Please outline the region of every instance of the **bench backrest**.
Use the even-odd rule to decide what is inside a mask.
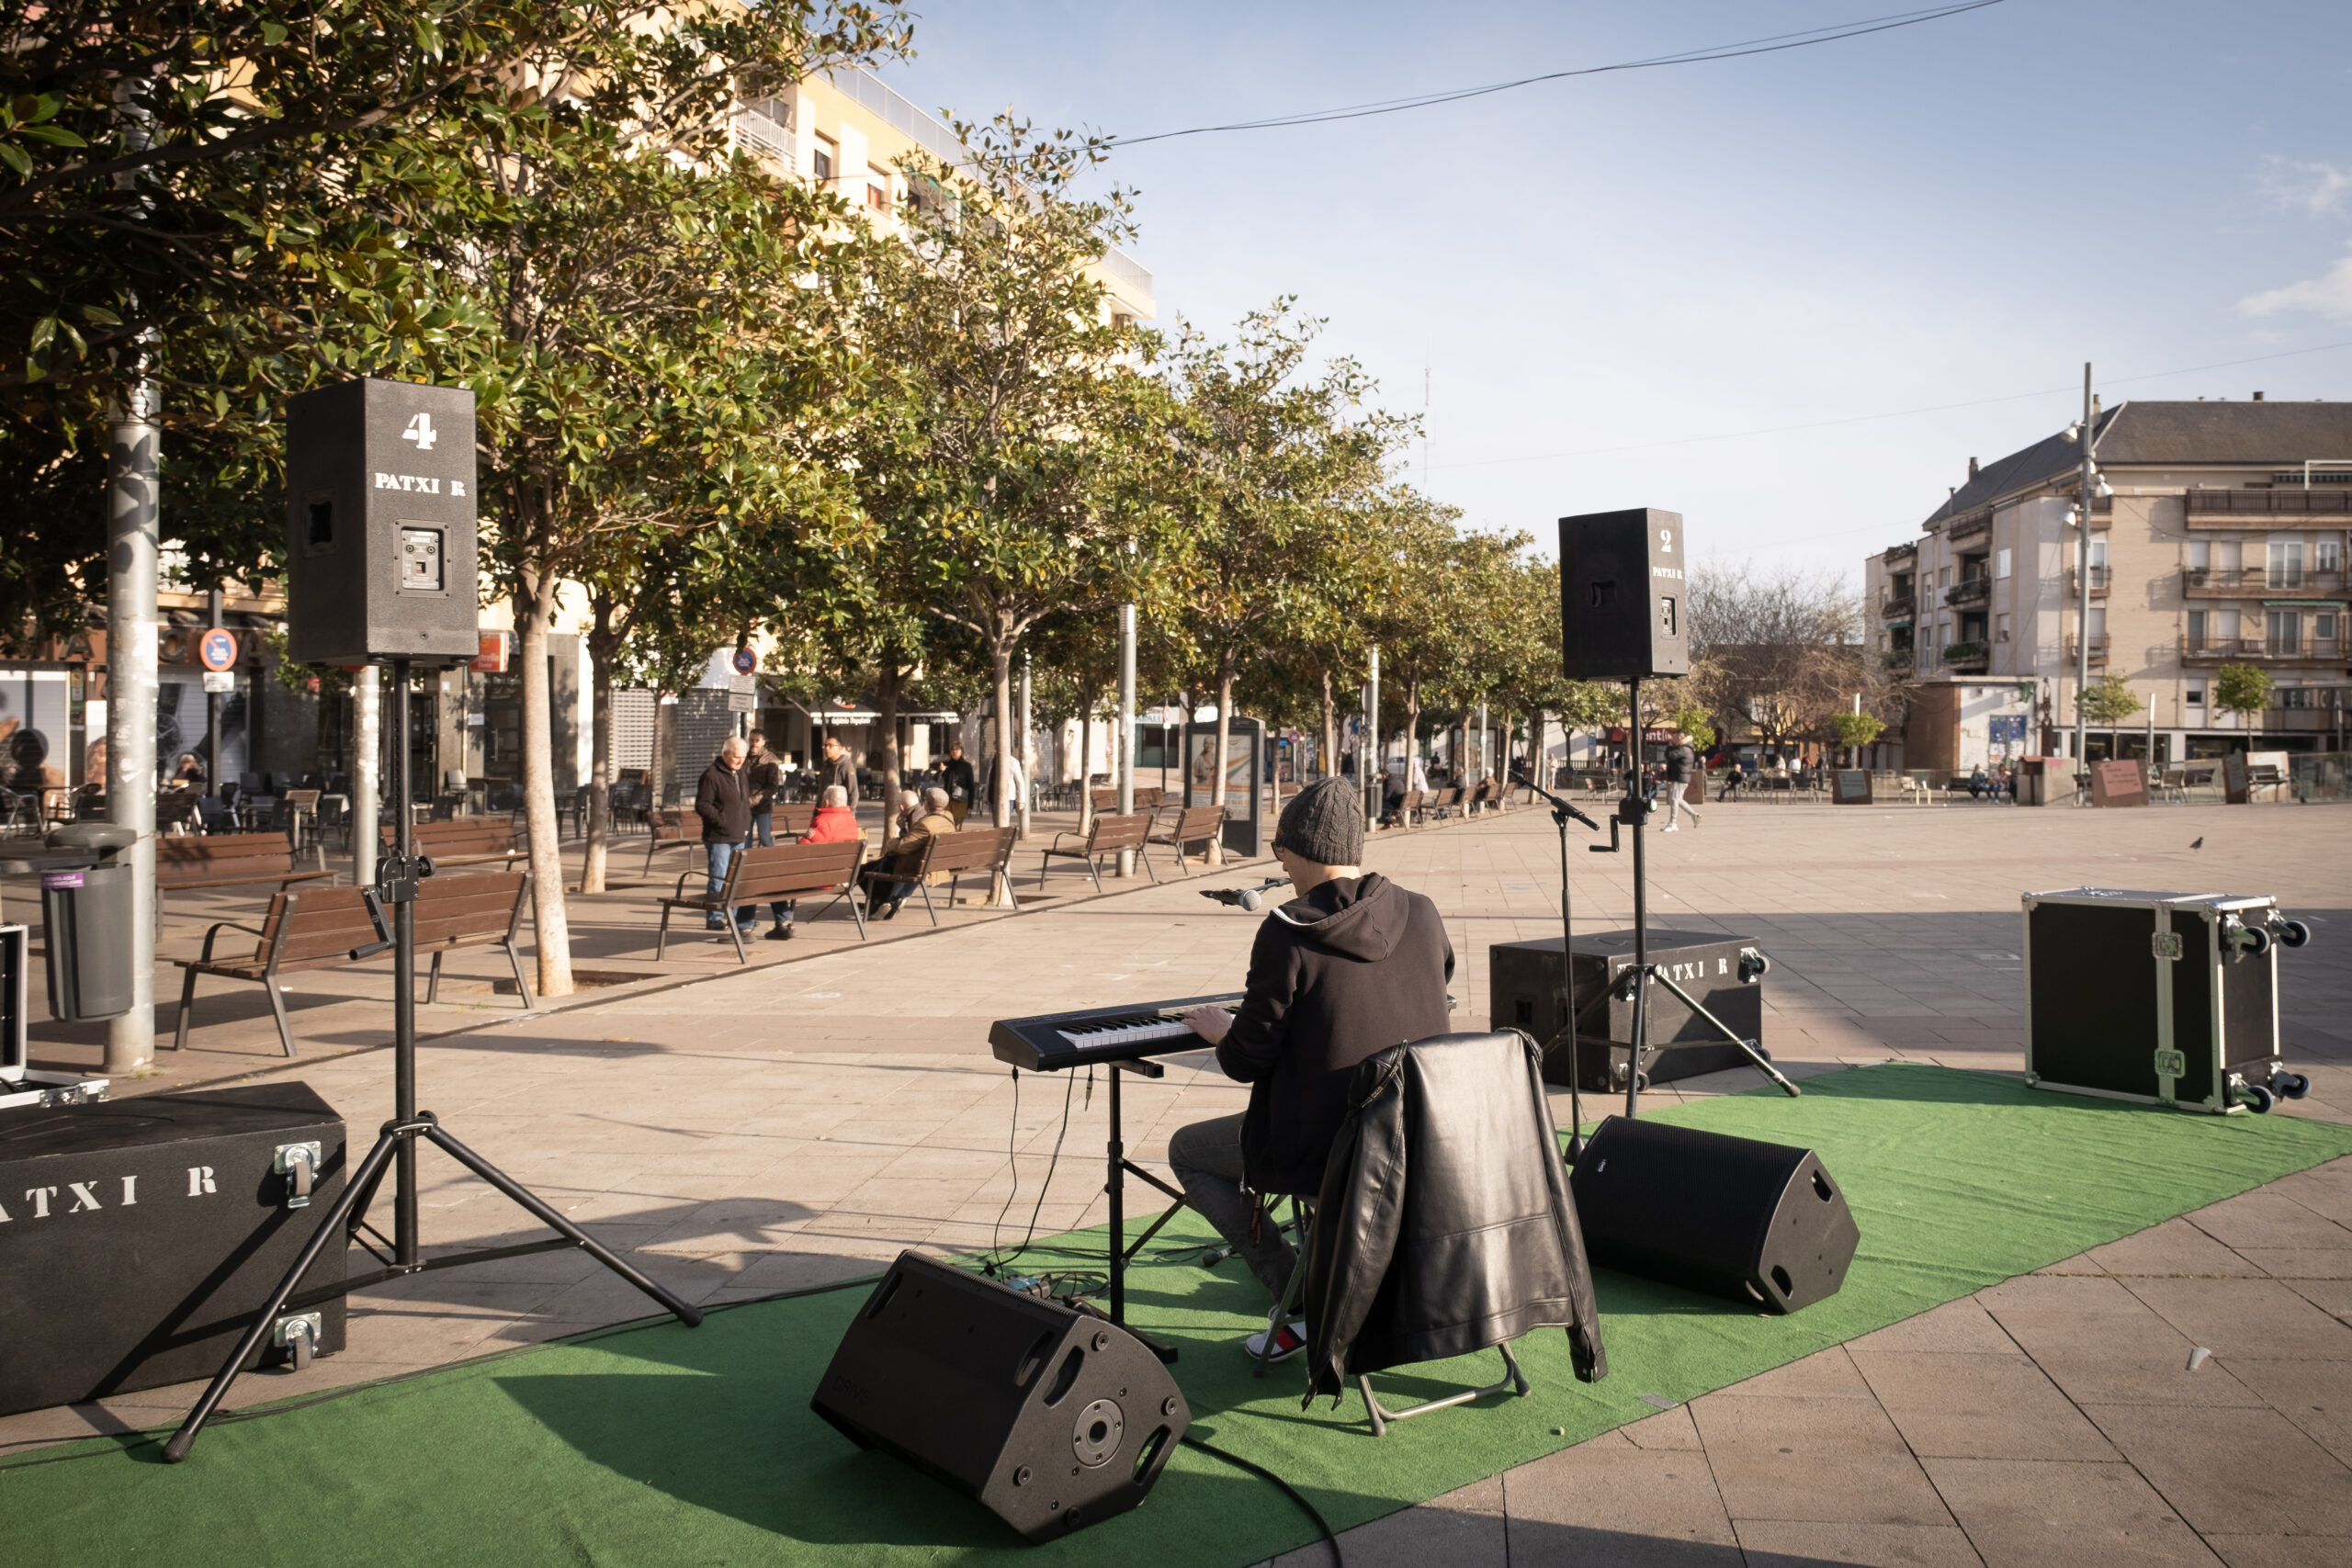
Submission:
[[[415,852],[428,856],[511,852],[515,849],[514,829],[506,823],[481,818],[417,824],[412,828],[412,843]],[[379,829],[383,846],[388,849],[393,844],[396,827],[388,825]]]
[[[1088,837],[1087,847],[1089,852],[1097,854],[1143,847],[1146,843],[1152,818],[1151,813],[1139,811],[1129,815],[1102,815],[1095,818]]]
[[[166,885],[175,880],[250,874],[258,879],[288,874],[296,869],[290,840],[281,833],[257,833],[158,840],[155,846],[157,880]]]
[[[773,832],[779,837],[788,835],[797,837],[810,830],[819,807],[816,803],[789,804],[779,800],[773,807]]]
[[[1001,870],[1007,865],[1012,849],[1018,838],[1017,827],[1000,829],[982,829],[933,837],[924,869],[928,872],[957,872],[970,870]]]
[[[278,955],[281,964],[333,959],[379,940],[358,887],[329,887],[278,894],[272,899],[254,961],[266,960],[282,924],[286,929]],[[415,939],[419,946],[505,936],[514,919],[526,880],[521,873],[424,879],[414,907]]]
[[[686,836],[686,820],[691,814],[681,809],[664,808],[647,811],[644,818],[652,840],[657,842],[683,840]]]
[[[752,901],[816,892],[851,881],[855,875],[865,847],[863,838],[850,841],[753,847],[733,857],[729,863],[725,896],[734,899]]]
[[[1226,807],[1219,806],[1185,808],[1181,812],[1170,836],[1171,842],[1178,846],[1215,838],[1219,833],[1227,813]]]
[[[1482,804],[1497,798],[1498,791],[1493,780],[1483,780],[1476,785],[1470,797],[1473,804]]]
[[[1154,809],[1163,804],[1164,790],[1157,786],[1136,786],[1132,794],[1136,810]],[[1091,792],[1092,808],[1099,812],[1115,811],[1118,793],[1115,788],[1094,788]]]
[[[1451,786],[1435,792],[1429,804],[1436,807],[1450,807],[1461,804],[1464,793],[1460,786]]]

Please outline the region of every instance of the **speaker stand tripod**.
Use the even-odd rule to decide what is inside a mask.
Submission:
[[[410,660],[394,658],[390,727],[393,754],[394,852],[379,861],[375,886],[363,892],[380,940],[352,953],[356,960],[390,949],[393,953],[395,1112],[232,1354],[162,1452],[167,1462],[181,1462],[246,1362],[278,1328],[280,1316],[393,1278],[447,1268],[577,1247],[690,1326],[699,1325],[703,1314],[589,1236],[538,1197],[473,1152],[416,1105],[414,988],[415,899],[419,884],[433,874],[429,858],[413,855],[410,805],[409,710]],[[545,1241],[421,1258],[415,1157],[419,1139],[427,1140],[559,1234]],[[386,1267],[297,1293],[304,1275],[338,1239],[356,1241]],[[366,1213],[388,1169],[396,1173],[393,1234],[389,1239],[366,1222]],[[283,1337],[302,1365],[314,1347],[310,1334],[299,1328]]]
[[[1635,1118],[1647,1059],[1650,1055],[1647,1012],[1648,987],[1652,981],[1666,987],[1725,1040],[1738,1047],[1755,1066],[1793,1099],[1802,1092],[1762,1055],[1759,1042],[1741,1037],[1649,962],[1646,953],[1646,879],[1644,833],[1652,805],[1642,791],[1640,679],[1628,679],[1628,749],[1625,790],[1610,819],[1610,843],[1588,846],[1591,852],[1617,852],[1621,848],[1620,827],[1632,829],[1634,962],[1618,983],[1630,986],[1634,1009],[1627,1069],[1625,1117]],[[1572,1010],[1566,1027],[1573,1042],[1576,1023]]]

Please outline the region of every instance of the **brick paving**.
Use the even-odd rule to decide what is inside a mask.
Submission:
[[[1583,1563],[2346,1563],[2352,1546],[2352,1159],[2312,1170],[1961,1301],[1349,1533],[1349,1562]],[[1239,988],[1254,919],[1199,899],[1200,880],[1056,902],[1020,918],[958,914],[936,935],[910,911],[871,942],[772,943],[754,969],[666,973],[527,1016],[488,990],[419,1052],[424,1100],[463,1137],[680,1292],[716,1302],[865,1271],[906,1246],[951,1250],[988,1245],[1019,1174],[1008,1230],[1026,1228],[1072,1087],[1078,1090],[1061,1164],[1036,1220],[1042,1233],[1099,1219],[1103,1098],[1052,1079],[1015,1082],[985,1051],[987,1021],[1009,1014]],[[1651,840],[1655,923],[1753,936],[1772,954],[1765,1039],[1792,1077],[1895,1057],[1993,1071],[2019,1071],[2018,890],[2088,884],[2277,894],[2320,938],[2282,964],[2286,1049],[2315,1086],[2291,1114],[2352,1119],[2352,968],[2336,945],[2352,929],[2341,869],[2352,862],[2352,812],[2196,806],[2109,813],[1977,807],[1849,808],[1749,802],[1707,808],[1704,828]],[[640,1314],[643,1300],[576,1255],[552,1254],[418,1278],[354,1296],[350,1349],[303,1372],[254,1375],[238,1397],[255,1401],[458,1359]],[[1458,1018],[1484,1024],[1486,945],[1556,931],[1557,842],[1544,814],[1524,811],[1376,840],[1368,863],[1438,900],[1457,950]],[[216,1036],[226,1066],[300,1076],[344,1111],[359,1141],[390,1111],[389,1061],[364,991],[337,1001],[343,1055],[277,1069],[265,1012]],[[1155,1163],[1175,1126],[1240,1107],[1244,1095],[1196,1053],[1127,1094],[1130,1145]],[[533,1233],[503,1201],[428,1153],[424,1235],[435,1248],[524,1239]],[[195,1391],[183,1387],[0,1420],[0,1448],[175,1418]],[[1579,829],[1570,865],[1577,931],[1618,929],[1630,916],[1625,856],[1586,856]],[[1748,1087],[1736,1071],[1661,1087],[1657,1100]]]

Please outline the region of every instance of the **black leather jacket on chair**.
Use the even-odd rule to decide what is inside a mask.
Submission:
[[[1541,1051],[1522,1034],[1448,1034],[1383,1049],[1357,1067],[1350,1111],[1326,1168],[1306,1262],[1309,1393],[1339,1394],[1346,1377],[1398,1365],[1447,1359],[1502,1343],[1540,1326],[1566,1326],[1577,1380],[1593,1382],[1607,1374],[1593,1284],[1541,1074]]]

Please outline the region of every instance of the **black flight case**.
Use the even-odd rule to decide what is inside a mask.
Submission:
[[[217,1372],[341,1191],[346,1168],[345,1123],[305,1083],[280,1082],[0,1111],[0,1415],[204,1378]],[[293,1307],[280,1316],[254,1360],[306,1359],[344,1348],[345,1303],[340,1295],[311,1308]],[[345,1247],[328,1247],[302,1285],[320,1288],[345,1277]]]
[[[2278,949],[2301,947],[2311,937],[2307,925],[2286,918],[2269,897],[2083,887],[2022,895],[2027,1081],[2035,1087],[2220,1113],[2268,1111],[2279,1097],[2300,1098],[2309,1086],[2303,1076],[2287,1071],[2280,1058],[2278,1021]]]

